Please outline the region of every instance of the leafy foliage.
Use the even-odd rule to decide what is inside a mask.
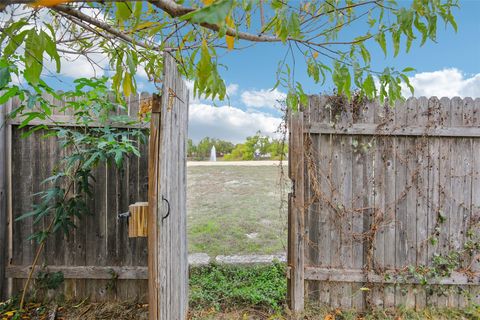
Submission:
[[[188,142],[188,148],[187,152],[189,157],[198,160],[207,160],[210,156],[211,150],[213,146],[215,146],[216,152],[222,155],[228,154],[232,151],[234,147],[233,143],[224,140],[211,138],[209,137],[204,137],[196,146],[191,139]]]
[[[437,25],[443,23],[457,31],[457,25],[452,12],[458,5],[458,0],[414,0],[408,3],[391,0],[369,1],[361,0],[329,1],[319,0],[296,2],[270,1],[268,5],[255,0],[210,0],[200,1],[190,0],[173,3],[164,0],[129,2],[83,0],[84,2],[59,5],[60,0],[37,0],[37,8],[4,21],[0,30],[0,46],[4,60],[16,59],[15,68],[22,66],[21,74],[27,83],[34,85],[40,84],[44,74],[59,72],[62,66],[62,56],[74,53],[88,57],[95,64],[94,56],[100,54],[107,57],[113,72],[112,84],[119,97],[121,91],[127,97],[136,90],[136,76],[140,70],[144,70],[152,82],[160,83],[163,65],[160,52],[167,51],[175,56],[185,77],[194,80],[194,92],[207,98],[225,99],[225,84],[221,75],[221,59],[229,50],[243,48],[251,43],[265,42],[282,44],[286,52],[285,59],[279,62],[276,85],[287,90],[287,106],[294,110],[307,100],[302,87],[295,79],[296,59],[302,57],[307,67],[307,72],[314,82],[320,84],[330,77],[340,93],[348,96],[356,89],[369,98],[378,96],[382,101],[387,98],[392,102],[401,98],[402,83],[411,88],[408,78],[411,67],[400,71],[387,67],[382,70],[372,70],[370,52],[375,45],[387,55],[397,56],[401,51],[409,52],[414,42],[421,46],[428,41],[437,41]],[[9,70],[2,65],[0,71],[0,89],[9,79]],[[8,9],[25,0],[10,0]],[[8,97],[20,93],[9,90]],[[48,66],[51,61],[55,65],[54,70]],[[355,34],[347,39],[346,34]]]
[[[279,262],[272,265],[260,266],[233,266],[212,264],[204,267],[196,267],[190,270],[190,304],[193,308],[197,309],[213,307],[219,310],[225,307],[229,308],[242,306],[246,306],[271,310],[280,310],[284,303],[286,291],[285,266]]]
[[[126,122],[121,117],[110,115],[122,106],[111,101],[106,84],[107,78],[101,79],[79,79],[75,81],[76,85],[76,91],[57,94],[50,90],[56,97],[64,102],[64,106],[60,108],[51,104],[40,94],[30,96],[33,100],[31,107],[23,104],[12,113],[16,116],[23,117],[22,126],[27,126],[31,120],[37,118],[44,119],[49,117],[53,109],[61,111],[69,111],[73,113],[77,127],[69,127],[61,126],[50,128],[43,125],[32,126],[28,129],[27,135],[43,128],[47,137],[57,137],[63,150],[71,150],[60,162],[52,176],[42,182],[47,188],[36,195],[41,201],[33,206],[33,210],[20,216],[17,220],[32,218],[35,224],[40,223],[47,218],[51,219],[51,227],[36,233],[31,237],[40,243],[45,241],[50,234],[61,230],[66,234],[75,227],[74,220],[88,214],[87,200],[92,197],[91,184],[93,180],[92,170],[101,162],[109,162],[121,167],[125,157],[130,154],[140,156],[137,143],[145,138],[143,131],[139,129],[126,130],[116,128],[110,125]],[[99,123],[95,126],[91,126],[95,122]]]
[[[241,144],[237,144],[230,154],[225,155],[225,160],[252,160],[256,159],[256,153],[263,158],[267,157],[269,159],[273,160],[277,160],[284,159],[288,151],[288,146],[283,140],[279,139],[275,139],[261,134],[261,132],[257,132],[256,135],[247,138],[245,142]]]
[[[30,236],[39,243],[28,280],[25,285],[19,308],[23,309],[26,292],[42,250],[49,236],[57,232],[69,233],[75,226],[75,220],[80,219],[89,213],[87,204],[92,195],[93,169],[100,163],[104,162],[121,167],[125,157],[129,155],[139,156],[138,143],[145,140],[144,130],[133,127],[129,130],[116,128],[115,124],[136,124],[130,119],[116,115],[119,108],[125,108],[125,106],[114,102],[106,84],[108,78],[96,79],[75,79],[75,90],[70,92],[57,93],[41,80],[37,85],[32,85],[33,91],[14,85],[6,88],[4,95],[14,91],[21,99],[21,105],[9,115],[23,120],[19,126],[26,129],[25,136],[42,129],[45,137],[56,138],[66,154],[57,165],[51,176],[43,181],[44,190],[34,195],[38,201],[34,203],[32,210],[20,216],[16,220],[31,218],[34,224],[48,223],[46,227]],[[63,126],[52,117],[53,111],[73,113],[74,126]],[[29,125],[33,119],[50,120],[54,126],[38,125]],[[61,101],[63,106],[59,107],[46,98],[46,93]],[[52,279],[43,277],[46,282]],[[57,274],[54,280],[59,278]]]

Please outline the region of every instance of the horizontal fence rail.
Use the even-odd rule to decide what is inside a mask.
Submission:
[[[121,168],[104,164],[97,167],[94,171],[95,182],[93,186],[94,199],[88,203],[90,215],[76,221],[77,228],[67,236],[60,232],[53,235],[48,240],[40,260],[38,270],[42,270],[43,265],[47,266],[46,272],[64,272],[65,281],[56,292],[68,298],[83,299],[87,297],[92,301],[133,300],[146,301],[147,285],[146,269],[147,265],[147,238],[128,238],[128,223],[126,219],[118,219],[117,214],[128,211],[130,204],[147,201],[148,195],[148,144],[140,144],[141,157],[132,156],[128,157]],[[8,221],[5,244],[7,281],[3,281],[7,288],[5,293],[9,296],[23,289],[24,282],[38,245],[35,241],[27,239],[31,234],[44,228],[47,224],[46,220],[37,225],[33,224],[32,219],[14,220],[29,211],[38,199],[33,195],[43,189],[42,181],[52,175],[59,161],[68,151],[61,148],[56,138],[52,137],[44,138],[45,130],[39,130],[26,137],[21,137],[30,127],[20,128],[21,119],[7,119],[5,124],[6,136],[6,172],[8,204],[6,211],[0,211]],[[31,125],[63,126],[67,127],[78,126],[68,110],[61,112],[54,110],[54,114],[45,120],[34,120]],[[140,102],[151,98],[151,94],[144,93],[132,96],[127,101],[128,108],[116,110],[115,115],[128,116],[135,121],[138,117]],[[19,100],[12,100],[6,105],[0,106],[0,110],[12,111],[19,106]],[[111,125],[127,130],[144,125]],[[91,126],[100,126],[95,121]],[[0,156],[4,156],[3,149]]]
[[[347,100],[337,96],[310,96],[309,103],[298,115],[291,114],[290,126],[291,136],[302,135],[304,139],[290,146],[291,150],[302,150],[303,171],[293,175],[292,180],[304,181],[303,185],[296,185],[292,199],[304,195],[303,201],[290,201],[289,225],[304,219],[304,228],[295,230],[299,236],[289,236],[289,279],[304,279],[304,299],[333,307],[362,309],[402,306],[420,309],[427,306],[450,307],[462,307],[480,300],[479,256],[480,230],[480,99],[462,98],[411,98],[392,107],[375,102]],[[304,302],[294,300],[299,284],[290,281],[290,305],[294,308]],[[299,244],[303,246],[305,252],[290,249]],[[296,125],[295,119],[301,116],[303,125]]]

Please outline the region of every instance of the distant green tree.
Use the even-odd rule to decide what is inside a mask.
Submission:
[[[218,139],[219,140],[214,140],[214,143],[217,153],[219,153],[223,155],[228,154],[232,152],[235,146],[232,142],[227,141]]]
[[[288,151],[288,145],[282,140],[278,139],[274,139],[268,136],[264,135],[259,131],[253,136],[247,137],[245,142],[241,144],[237,144],[230,154],[226,154],[224,158],[226,160],[255,160],[255,153],[258,152],[264,159],[268,155],[268,159],[279,160],[282,156],[285,157]]]
[[[199,160],[204,160],[210,157],[211,150],[214,145],[217,153],[218,154],[223,155],[228,154],[232,152],[235,146],[233,143],[225,140],[210,138],[211,137],[206,137],[199,141],[198,146],[194,146],[192,140],[192,144],[191,148],[195,151],[194,157]]]
[[[197,152],[197,148],[193,142],[193,140],[192,139],[188,139],[187,150],[187,157],[191,158],[195,156]]]
[[[206,137],[201,140],[200,141],[197,146],[197,155],[196,153],[197,158],[201,159],[205,159],[209,157],[210,155],[211,149],[214,144],[214,140],[209,137]]]

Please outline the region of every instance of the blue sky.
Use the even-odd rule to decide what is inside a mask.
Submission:
[[[410,66],[417,70],[411,74],[411,80],[416,88],[416,96],[465,96],[480,97],[480,21],[478,14],[480,10],[480,0],[461,0],[461,8],[455,11],[458,27],[457,34],[450,25],[447,29],[443,23],[439,23],[437,42],[427,42],[422,48],[414,44],[409,54],[402,52],[394,59],[390,54],[387,58],[378,46],[374,44],[368,46],[371,51],[373,69],[382,70],[387,66],[402,69]],[[277,64],[284,56],[287,49],[284,45],[259,44],[249,49],[229,53],[222,60],[229,68],[222,73],[227,84],[236,86],[235,94],[231,95],[230,106],[243,111],[242,119],[250,119],[245,125],[235,125],[235,121],[239,121],[239,114],[230,117],[228,112],[220,107],[207,107],[212,102],[192,103],[191,108],[190,136],[196,140],[207,135],[239,141],[246,135],[254,133],[258,129],[268,133],[272,131],[274,121],[270,120],[280,115],[272,106],[272,102],[267,93],[274,84]],[[295,79],[301,82],[307,93],[331,92],[334,87],[329,79],[323,86],[314,84],[308,77],[303,64],[297,62]],[[251,103],[256,94],[259,96],[254,107]],[[266,100],[264,106],[259,106],[262,99]],[[367,31],[359,29],[361,34]],[[250,120],[258,117],[258,121]]]
[[[278,63],[285,55],[287,47],[281,44],[258,44],[250,48],[222,54],[221,62],[228,67],[220,71],[226,82],[230,99],[226,101],[211,101],[191,98],[189,135],[195,142],[206,136],[225,139],[238,143],[259,130],[267,134],[273,134],[279,123],[281,115],[275,100],[285,98],[284,89],[280,88],[272,92]],[[480,40],[480,20],[478,16],[480,9],[480,0],[460,0],[461,8],[454,12],[458,25],[458,34],[450,27],[446,28],[441,22],[438,26],[437,43],[427,42],[422,48],[414,43],[409,54],[402,52],[394,59],[390,54],[387,59],[375,43],[367,44],[372,53],[372,69],[383,70],[386,66],[401,69],[411,66],[417,70],[411,74],[411,82],[416,87],[416,96],[465,96],[480,97]],[[62,83],[56,83],[57,87],[67,91],[73,77],[86,77],[94,75],[89,63],[85,59],[79,58],[62,65]],[[307,76],[302,58],[297,55],[296,62],[295,80],[301,82],[306,92],[312,94],[333,91],[333,86],[329,79],[324,85],[315,84]],[[365,22],[344,33],[345,40],[367,33]],[[137,77],[140,91],[156,91],[141,74]],[[108,65],[104,57],[101,63]],[[410,0],[404,0],[405,5],[409,4]],[[242,42],[235,45],[242,46]]]

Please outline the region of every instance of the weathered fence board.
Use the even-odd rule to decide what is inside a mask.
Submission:
[[[312,96],[303,111],[303,127],[294,126],[295,113],[290,118],[290,137],[303,135],[305,163],[303,170],[305,196],[303,205],[292,201],[290,209],[290,228],[297,233],[289,236],[290,248],[302,238],[304,243],[305,267],[302,273],[295,269],[294,259],[289,258],[289,276],[292,289],[292,280],[302,274],[306,283],[304,296],[311,301],[337,307],[363,309],[374,307],[386,307],[403,306],[420,309],[429,306],[444,306],[463,307],[479,298],[478,252],[471,255],[465,250],[466,243],[477,243],[480,237],[479,220],[479,188],[480,99],[414,98],[396,104],[395,108],[370,102],[347,101],[341,98]],[[429,286],[421,285],[418,276],[435,263],[437,255],[447,255],[460,254],[455,260],[461,262],[451,275],[428,278]],[[305,213],[305,228],[299,228],[293,219],[303,209]],[[300,156],[290,153],[291,170],[297,170],[292,160]],[[301,305],[303,301],[291,301],[291,306]],[[289,256],[299,254],[289,249]],[[293,178],[298,179],[299,171]]]
[[[149,318],[153,320],[181,320],[186,319],[188,310],[188,264],[186,236],[186,151],[188,116],[188,90],[180,75],[174,58],[167,54],[164,57],[164,76],[162,94],[160,103],[154,98],[153,115],[151,123],[151,154],[149,166],[150,199],[151,215],[148,233],[149,243],[149,277],[150,281],[149,290],[151,294],[149,298]]]
[[[292,270],[288,289],[291,309],[296,312],[304,309],[304,303],[304,251],[305,246],[303,230],[305,229],[304,222],[304,211],[304,152],[303,117],[303,113],[295,113],[290,118],[290,128],[292,128],[289,140],[289,176],[293,182],[293,192],[291,196],[292,208],[289,214],[289,246],[288,250],[290,254],[289,266]]]
[[[5,270],[6,256],[8,253],[7,232],[7,160],[6,162],[7,149],[6,140],[7,132],[6,120],[7,106],[0,106],[0,301],[4,296],[4,290],[6,287]]]
[[[116,214],[128,211],[128,206],[132,203],[146,201],[148,189],[148,144],[140,144],[141,158],[132,156],[124,161],[123,167],[118,169],[110,165],[101,165],[94,170],[93,199],[88,204],[91,214],[80,221],[76,220],[78,227],[67,237],[58,232],[48,240],[40,260],[40,270],[43,263],[50,267],[50,273],[67,268],[65,276],[66,280],[58,292],[68,298],[82,298],[89,297],[92,301],[119,300],[145,300],[147,295],[146,267],[147,263],[147,240],[143,238],[129,238],[127,220],[118,219]],[[37,199],[31,195],[47,187],[40,183],[53,173],[59,161],[68,151],[61,148],[57,140],[51,137],[44,138],[44,131],[40,130],[25,138],[21,136],[28,128],[19,129],[20,120],[9,119],[0,131],[0,141],[5,141],[4,149],[0,149],[0,170],[5,167],[5,178],[2,182],[0,173],[0,190],[2,185],[7,185],[7,203],[5,211],[1,209],[5,202],[0,197],[0,226],[7,226],[6,242],[0,239],[1,250],[6,250],[5,259],[0,265],[7,267],[7,277],[12,281],[0,281],[9,295],[22,289],[26,273],[32,261],[37,245],[34,241],[27,240],[28,236],[46,225],[49,218],[34,227],[31,219],[15,221],[17,217],[31,210],[33,204]],[[133,119],[137,117],[140,103],[151,98],[148,93],[129,96],[127,110],[118,110],[115,114],[128,115]],[[60,126],[74,126],[72,113],[55,111],[52,119],[61,121]],[[2,112],[19,106],[19,100],[13,99],[8,105],[0,107]],[[62,106],[62,102],[47,96],[58,106]],[[123,125],[117,127],[129,130],[134,127]],[[9,223],[2,223],[2,218],[7,219]],[[51,126],[51,119],[44,123]],[[92,270],[92,276],[85,275]]]

